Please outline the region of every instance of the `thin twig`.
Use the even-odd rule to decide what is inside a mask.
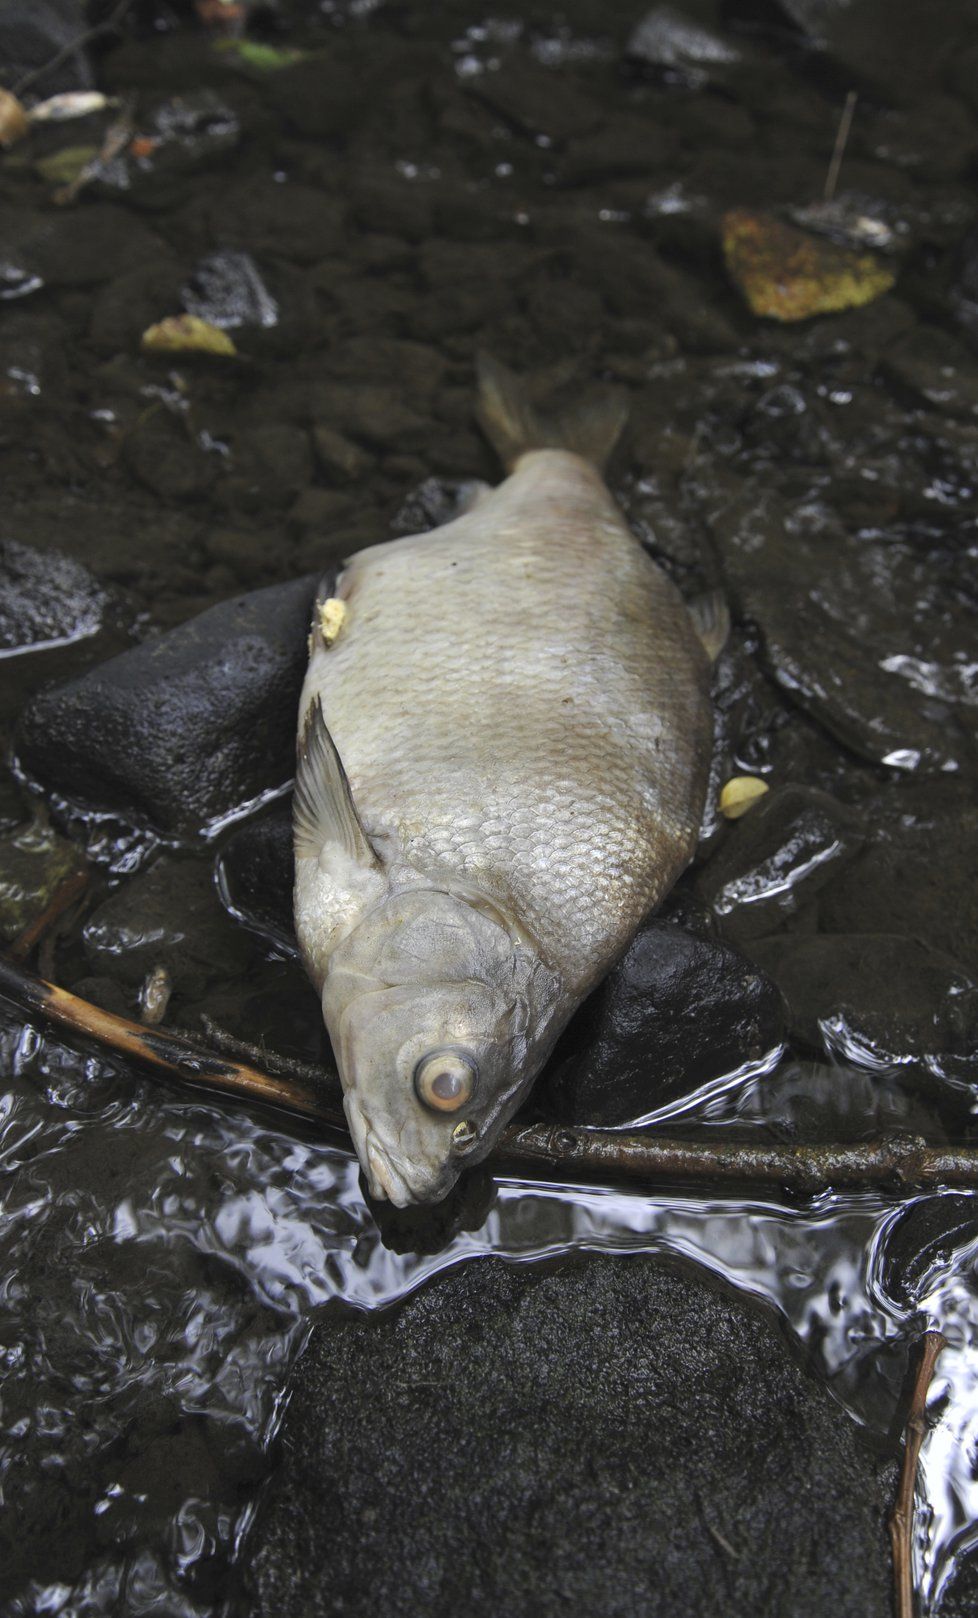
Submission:
[[[897,1618],[916,1618],[912,1571],[912,1555],[915,1485],[920,1448],[927,1430],[926,1411],[927,1398],[937,1359],[946,1344],[946,1338],[938,1331],[928,1331],[923,1338],[923,1348],[906,1424],[904,1454],[897,1499],[889,1524],[892,1546]]]
[[[917,1137],[848,1144],[791,1147],[679,1140],[554,1125],[512,1125],[500,1139],[495,1162],[588,1175],[619,1176],[645,1182],[671,1180],[771,1185],[811,1195],[832,1186],[883,1185],[895,1187],[978,1186],[978,1149],[934,1147]],[[332,1128],[346,1129],[343,1113],[310,1088],[287,1078],[278,1078],[249,1063],[223,1058],[184,1035],[145,1026],[109,1013],[23,970],[7,958],[0,957],[0,994],[27,1015],[36,1015],[169,1078],[281,1109]]]
[[[837,130],[836,138],[824,186],[823,199],[827,204],[833,200],[858,98],[858,92],[851,90],[847,95]]]
[[[41,78],[53,71],[64,61],[103,33],[111,30],[123,18],[133,0],[121,0],[113,12],[104,20],[78,35],[64,46],[48,61],[24,76],[13,87],[11,93],[20,98],[24,90]]]
[[[59,884],[47,905],[37,918],[22,931],[8,948],[9,958],[18,963],[24,963],[58,920],[85,893],[90,880],[88,870],[84,868],[72,873]]]

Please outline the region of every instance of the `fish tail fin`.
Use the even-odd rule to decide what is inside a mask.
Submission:
[[[628,414],[627,397],[623,389],[607,387],[567,408],[543,412],[533,401],[524,380],[484,352],[478,356],[478,385],[477,420],[508,471],[523,454],[532,450],[552,448],[570,450],[603,469],[623,429]]]

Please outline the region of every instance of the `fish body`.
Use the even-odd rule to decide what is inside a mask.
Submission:
[[[632,535],[594,463],[569,449],[543,448],[516,454],[512,474],[459,518],[434,531],[371,547],[352,556],[318,608],[300,710],[300,753],[296,801],[296,930],[337,1056],[351,1130],[372,1192],[401,1205],[443,1197],[464,1166],[484,1156],[528,1089],[573,1010],[606,972],[693,855],[701,818],[711,742],[709,658],[681,596]]]

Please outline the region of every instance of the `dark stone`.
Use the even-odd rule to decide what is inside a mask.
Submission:
[[[147,328],[169,314],[179,312],[182,271],[176,262],[164,258],[162,262],[152,261],[112,280],[94,296],[88,333],[92,342],[102,353],[133,353],[138,349],[140,337]]]
[[[88,804],[115,809],[170,831],[191,833],[289,779],[294,766],[294,740],[298,699],[307,659],[307,633],[316,579],[305,577],[223,603],[167,633],[113,659],[80,678],[40,694],[27,708],[20,726],[19,751],[23,766],[45,785]]]
[[[507,62],[504,72],[479,74],[466,82],[466,89],[521,132],[532,137],[543,135],[551,140],[562,142],[586,134],[604,120],[604,112],[598,100],[588,95],[585,86],[576,84],[569,75],[556,73],[531,61],[513,56]]]
[[[911,938],[873,934],[848,936],[820,934],[754,940],[749,946],[752,957],[776,980],[788,1004],[791,1035],[806,1047],[870,1068],[911,1064],[940,1081],[971,1091],[978,1082],[978,986],[954,959]]]
[[[946,1193],[938,1195],[915,1198],[888,1228],[880,1257],[879,1273],[884,1291],[903,1309],[914,1309],[933,1286],[938,1274],[948,1269],[957,1249],[978,1239],[978,1195],[971,1193]]]
[[[10,88],[27,75],[43,68],[48,69],[37,82],[37,89],[46,96],[91,87],[94,82],[91,64],[84,48],[68,49],[87,31],[84,0],[6,0],[0,8],[0,81]],[[55,67],[48,67],[63,51],[65,56]]]
[[[753,938],[772,930],[793,914],[857,853],[864,839],[859,816],[831,796],[816,789],[787,785],[767,793],[732,827],[727,838],[700,873],[695,887],[699,897],[719,917],[724,931],[739,939]]]
[[[209,490],[219,474],[221,463],[215,454],[206,450],[192,434],[185,419],[172,414],[163,406],[158,406],[147,413],[124,438],[124,454],[126,463],[137,480],[161,499],[181,501],[200,498]]]
[[[312,430],[312,445],[317,467],[330,481],[347,482],[357,481],[366,475],[373,465],[373,457],[339,431],[325,424],[316,424]]]
[[[0,651],[6,654],[68,644],[97,634],[102,627],[110,598],[84,566],[57,551],[40,552],[15,540],[0,541]]]
[[[157,966],[166,967],[176,988],[195,988],[203,981],[241,975],[251,954],[246,934],[235,926],[221,905],[210,870],[198,861],[163,858],[110,895],[86,921],[82,934],[85,954],[93,973],[136,986]]]
[[[297,949],[294,933],[293,914],[294,865],[292,816],[290,807],[260,820],[249,821],[231,835],[217,862],[218,890],[223,901],[233,915],[294,953]]]
[[[978,810],[967,790],[952,790],[943,803],[922,783],[909,789],[901,782],[867,809],[875,833],[858,855],[819,895],[819,926],[824,932],[900,934],[916,937],[957,959],[972,977],[978,979],[978,886],[973,877],[978,868]]]
[[[0,238],[4,245],[4,255],[34,271],[48,287],[88,287],[119,276],[140,265],[167,257],[163,242],[127,210],[108,203],[80,203],[79,208],[33,214],[7,208],[0,210]]]
[[[758,1075],[708,1103],[710,1126],[722,1125],[731,1137],[762,1137],[802,1145],[874,1139],[897,1131],[940,1139],[943,1131],[934,1109],[922,1100],[912,1074],[886,1073],[805,1061],[782,1061],[773,1072]]]
[[[209,211],[210,238],[224,247],[241,249],[258,257],[286,258],[300,264],[310,264],[331,254],[342,244],[345,208],[342,202],[321,190],[294,182],[278,183],[270,176],[251,175],[246,181],[233,183]]]
[[[978,415],[978,362],[948,334],[931,325],[920,325],[885,353],[882,364],[884,372],[917,403],[972,420]]]
[[[197,263],[181,293],[182,306],[188,313],[221,329],[237,329],[243,326],[271,327],[278,323],[279,307],[268,290],[254,261],[246,252],[222,250],[207,255]]]
[[[287,505],[309,482],[312,475],[312,454],[308,434],[301,428],[273,420],[247,429],[236,435],[233,450],[232,490],[234,499],[250,508]]]
[[[421,533],[442,526],[460,516],[473,490],[472,481],[450,480],[433,476],[426,479],[409,494],[392,521],[392,529],[396,534],[409,535]]]
[[[743,59],[743,48],[690,15],[668,4],[658,4],[636,26],[627,44],[626,55],[630,61],[656,73],[668,81],[679,83],[691,89],[702,89],[712,78],[726,74]]]
[[[152,210],[165,210],[184,200],[189,176],[224,159],[235,151],[241,140],[241,126],[237,113],[210,88],[195,89],[160,102],[142,117],[141,132],[156,144],[148,155],[136,158],[126,151],[102,164],[96,187],[102,193],[117,193],[121,199]]]
[[[623,959],[579,1011],[560,1040],[546,1081],[549,1104],[563,1121],[595,1125],[618,1125],[633,1121],[762,1056],[780,1043],[783,1031],[783,1010],[777,988],[734,950],[721,943],[697,937],[669,923],[653,920],[639,932]]]
[[[822,1618],[831,1611],[883,1614],[890,1599],[891,1569],[885,1528],[896,1472],[861,1443],[855,1425],[798,1364],[770,1320],[699,1278],[643,1258],[572,1260],[553,1273],[484,1260],[441,1277],[385,1316],[322,1317],[296,1370],[282,1431],[282,1460],[269,1481],[243,1562],[254,1618],[315,1618],[372,1611],[443,1618],[462,1610],[476,1618],[627,1618],[643,1612],[667,1618],[719,1612],[730,1618],[789,1612],[796,1618]]]
[[[759,625],[765,662],[779,684],[837,739],[866,759],[898,769],[937,772],[976,768],[974,697],[962,675],[973,653],[973,614],[961,587],[964,547],[950,543],[944,552],[895,545],[885,533],[849,535],[819,500],[788,507],[766,488],[745,487],[738,492],[717,490],[710,523],[739,615]]]

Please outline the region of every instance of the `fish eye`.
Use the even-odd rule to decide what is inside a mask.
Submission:
[[[418,1062],[414,1074],[414,1087],[419,1100],[428,1108],[441,1112],[455,1112],[469,1101],[473,1093],[477,1074],[477,1066],[474,1059],[452,1048],[430,1052]]]

